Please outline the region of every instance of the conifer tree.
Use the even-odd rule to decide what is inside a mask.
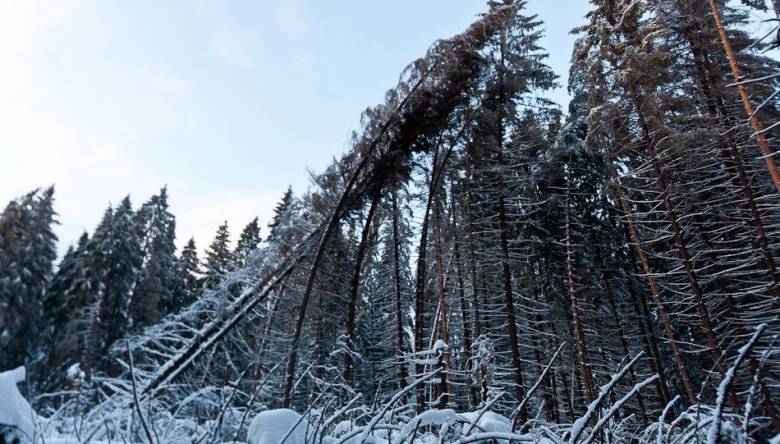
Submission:
[[[175,217],[168,211],[167,191],[164,187],[158,195],[153,196],[141,206],[135,216],[137,230],[142,256],[140,267],[137,271],[136,282],[133,287],[129,304],[130,327],[136,330],[144,326],[153,324],[159,321],[161,317],[173,310],[173,294],[176,276],[175,239]]]
[[[246,266],[250,257],[251,253],[257,249],[262,239],[260,235],[260,229],[257,216],[255,217],[243,230],[239,238],[234,254],[234,258],[236,262],[236,266],[240,268]]]
[[[183,247],[179,257],[176,261],[176,286],[173,295],[172,303],[169,312],[176,312],[193,303],[198,297],[202,288],[202,274],[198,257],[197,250],[194,238],[190,238],[186,245]]]
[[[72,364],[71,357],[81,352],[84,346],[83,337],[77,336],[78,324],[84,321],[86,316],[84,312],[88,307],[90,288],[86,268],[83,262],[86,257],[89,236],[85,231],[80,237],[75,247],[69,247],[47,289],[44,304],[43,322],[44,329],[39,336],[40,347],[44,354],[39,366],[45,388],[61,380],[64,370],[62,366]]]
[[[206,259],[204,264],[205,270],[204,283],[204,287],[210,289],[215,289],[225,277],[233,268],[234,256],[230,248],[230,234],[228,228],[227,221],[218,227],[216,236],[206,252]]]
[[[288,187],[281,199],[274,208],[272,219],[268,226],[269,230],[269,239],[279,237],[280,233],[284,228],[285,220],[285,216],[291,209],[293,205],[293,195],[292,188]]]
[[[129,197],[125,197],[116,209],[108,208],[103,219],[87,245],[87,254],[83,263],[90,280],[90,288],[93,293],[90,296],[91,314],[88,343],[83,360],[86,368],[92,372],[107,370],[109,364],[106,360],[110,346],[128,332],[130,317],[129,308],[138,270],[142,263],[143,255],[142,248],[138,238],[136,221]]]
[[[776,407],[780,362],[772,355],[779,332],[777,260],[780,203],[763,158],[754,156],[756,138],[746,120],[707,2],[675,0],[595,0],[577,42],[569,78],[570,105],[567,118],[542,95],[556,80],[539,45],[540,21],[522,12],[523,1],[489,1],[490,12],[458,38],[439,41],[406,71],[383,105],[369,109],[349,152],[313,178],[312,188],[297,199],[288,188],[275,210],[265,242],[261,242],[257,218],[246,226],[232,251],[227,223],[221,225],[200,269],[193,239],[174,262],[173,287],[163,281],[172,252],[173,217],[167,213],[163,191],[133,215],[128,201],[107,213],[94,235],[68,251],[49,287],[48,337],[65,337],[50,354],[60,369],[88,350],[88,366],[96,372],[114,373],[107,360],[124,358],[128,351],[118,337],[128,338],[143,386],[140,400],[150,408],[176,406],[174,415],[197,415],[218,426],[205,437],[237,439],[218,431],[234,410],[283,406],[306,412],[322,424],[336,406],[353,399],[349,427],[391,439],[412,426],[423,440],[440,431],[442,443],[468,426],[459,420],[436,426],[421,423],[450,415],[428,414],[411,420],[414,409],[451,408],[466,411],[486,407],[513,420],[512,430],[583,442],[690,438],[722,420],[744,423],[720,429],[756,440],[767,438],[770,422],[780,423]],[[741,69],[757,80],[748,86],[769,143],[777,138],[776,66],[751,45],[738,13],[717,0]],[[170,287],[170,302],[154,317],[143,311],[163,303]],[[767,335],[739,348],[756,331]],[[487,440],[478,431],[462,441]],[[152,239],[165,231],[159,252]],[[410,382],[441,372],[415,387]],[[131,319],[140,334],[127,330]],[[129,386],[126,371],[118,381]]]
[[[512,377],[511,385],[513,394],[520,400],[524,397],[526,386],[523,364],[524,359],[520,341],[518,327],[521,323],[516,306],[516,278],[513,274],[518,261],[510,245],[513,224],[511,212],[511,188],[509,166],[512,161],[510,153],[512,139],[523,130],[515,116],[522,115],[528,108],[549,107],[550,103],[539,98],[536,93],[554,86],[555,74],[543,63],[546,56],[537,45],[540,35],[536,28],[541,24],[535,17],[525,15],[521,12],[515,14],[509,27],[492,38],[484,53],[484,68],[480,85],[483,102],[474,120],[471,144],[474,155],[473,161],[481,171],[482,181],[478,186],[484,192],[479,211],[485,222],[482,231],[486,236],[482,240],[495,249],[489,255],[499,273],[490,277],[495,287],[488,289],[489,297],[501,301],[503,314],[506,318],[500,322],[506,327],[503,337],[511,353],[509,367]],[[489,1],[489,6],[494,9],[511,2]],[[524,409],[520,414],[522,423],[527,413]]]
[[[54,189],[51,187],[45,190],[35,190],[20,198],[10,202],[0,216],[0,369],[12,368],[22,364],[35,356],[36,337],[42,328],[41,321],[46,288],[53,274],[53,262],[56,258],[56,237],[52,230],[56,214],[53,209],[53,197]]]

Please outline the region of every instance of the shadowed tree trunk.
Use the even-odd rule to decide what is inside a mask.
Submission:
[[[399,390],[405,387],[406,383],[406,365],[403,359],[404,351],[402,301],[401,267],[400,262],[400,244],[399,221],[399,211],[397,199],[397,193],[394,189],[391,196],[392,200],[392,218],[393,242],[394,289],[395,289],[394,297],[396,329],[395,333],[396,347],[396,357],[399,361],[398,365],[399,369],[398,386]]]
[[[669,342],[675,362],[678,374],[682,382],[690,404],[696,404],[698,400],[688,375],[688,371],[683,358],[667,311],[663,304],[656,282],[651,270],[647,256],[641,246],[642,242],[635,224],[633,220],[633,216],[622,188],[618,181],[618,176],[609,160],[606,164],[609,173],[616,182],[614,187],[623,212],[636,253],[639,258],[652,296],[655,302],[657,312],[663,326],[666,337]]]
[[[592,402],[595,398],[594,386],[592,375],[588,361],[587,350],[576,292],[576,286],[574,274],[573,254],[571,238],[571,214],[570,182],[569,173],[567,170],[566,175],[566,200],[565,223],[565,239],[567,270],[567,278],[570,303],[578,355],[578,363],[582,379],[584,397],[587,403]]]
[[[377,209],[380,196],[377,194],[372,200],[369,208],[361,235],[360,243],[357,250],[355,264],[352,276],[350,291],[350,295],[346,327],[348,351],[344,354],[344,376],[346,381],[352,384],[352,349],[354,342],[354,334],[356,311],[357,299],[359,291],[362,266],[366,251],[368,247],[371,225]]]

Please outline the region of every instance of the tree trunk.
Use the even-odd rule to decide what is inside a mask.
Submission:
[[[471,349],[473,344],[472,331],[470,324],[466,301],[461,258],[459,248],[459,241],[457,225],[457,215],[455,207],[454,193],[452,202],[453,206],[453,221],[452,225],[453,233],[453,248],[456,271],[460,306],[462,322],[463,346],[464,371],[466,376],[466,380],[468,399],[468,408],[474,408],[477,404],[477,392],[474,383],[470,367],[472,363]]]
[[[271,326],[279,305],[278,302],[281,297],[283,297],[284,291],[284,286],[277,296],[273,301],[263,330],[260,342],[258,345],[258,353],[255,366],[254,377],[255,380],[259,380],[262,374],[267,346],[268,338]]]
[[[344,356],[344,376],[346,381],[351,385],[353,381],[352,376],[352,353],[353,341],[356,313],[357,298],[359,291],[362,266],[366,251],[368,247],[371,225],[381,196],[377,195],[372,199],[361,235],[360,243],[357,250],[355,264],[352,277],[347,321],[346,325],[347,341],[346,345],[348,349]]]
[[[700,319],[701,325],[708,342],[713,363],[722,375],[725,371],[721,358],[722,353],[709,312],[704,300],[702,291],[688,249],[687,243],[685,239],[669,195],[669,191],[665,175],[656,154],[654,145],[642,109],[640,97],[635,91],[631,91],[631,96],[643,135],[642,140],[654,171],[657,184],[677,248],[678,253],[683,265]],[[738,406],[731,405],[736,409]]]
[[[639,332],[643,342],[646,353],[651,357],[651,370],[659,376],[657,384],[658,391],[662,405],[666,405],[670,401],[669,388],[664,372],[664,367],[660,358],[661,354],[658,347],[653,326],[651,322],[646,299],[642,293],[636,290],[632,280],[628,284],[631,305],[639,328]],[[631,271],[638,275],[639,271],[636,267],[636,258],[634,257],[633,250],[629,250],[630,256]]]
[[[745,203],[750,213],[756,238],[755,243],[751,248],[759,247],[760,264],[766,271],[767,275],[772,283],[770,293],[774,295],[776,302],[780,301],[780,283],[776,271],[773,257],[769,249],[769,245],[764,224],[758,209],[750,182],[745,170],[742,156],[740,152],[733,133],[737,125],[725,105],[723,98],[716,93],[720,90],[720,81],[713,71],[709,58],[708,52],[701,37],[701,30],[697,28],[697,33],[688,36],[688,41],[694,61],[695,75],[702,90],[702,94],[707,104],[708,113],[717,121],[728,125],[733,129],[720,137],[721,150],[726,161],[730,161],[736,170],[735,185],[740,187],[745,198]]]
[[[470,184],[473,179],[471,164],[471,156],[468,154],[465,160],[466,164],[466,197],[465,214],[467,218],[469,254],[469,268],[471,279],[472,295],[471,293],[472,307],[473,329],[473,335],[475,339],[479,338],[482,332],[480,312],[479,293],[478,294],[479,282],[476,264],[475,239],[472,211],[472,192]]]
[[[439,296],[439,314],[440,338],[449,346],[450,342],[447,309],[446,304],[446,278],[444,275],[441,233],[441,225],[440,202],[436,198],[434,209],[434,246],[436,258],[436,264],[437,284]],[[442,409],[447,408],[449,401],[449,396],[452,391],[447,381],[447,373],[451,363],[449,350],[444,350],[442,360],[443,370],[440,375],[439,408]]]
[[[501,75],[499,95],[498,121],[496,138],[498,181],[497,188],[500,248],[505,307],[507,319],[507,335],[510,343],[511,357],[517,399],[522,400],[525,396],[525,388],[518,341],[518,337],[512,283],[508,243],[508,224],[506,212],[506,186],[502,169],[505,165],[503,155],[505,109],[506,95],[504,86],[506,68],[504,60],[506,47],[506,31],[502,29],[500,33],[500,61]],[[524,406],[518,414],[520,424],[524,424],[528,417],[527,407]]]
[[[399,212],[397,200],[397,193],[394,189],[392,192],[392,218],[393,240],[393,250],[395,297],[396,343],[396,354],[399,361],[399,378],[398,380],[399,390],[403,389],[406,385],[406,365],[403,358],[404,352],[403,327],[401,275],[400,260],[400,253]]]
[[[423,339],[424,331],[424,299],[427,280],[427,243],[430,215],[439,181],[441,177],[441,173],[456,142],[453,142],[445,153],[440,164],[438,160],[439,156],[439,143],[433,157],[428,196],[421,227],[421,233],[416,272],[415,301],[415,352],[422,352],[424,345]],[[424,405],[424,386],[420,383],[417,387],[417,412],[422,412]],[[419,378],[424,369],[422,365],[416,364],[415,371]]]
[[[631,211],[621,185],[618,181],[615,185],[615,190],[626,220],[633,245],[637,255],[640,259],[645,276],[651,293],[655,302],[658,315],[664,328],[664,331],[671,348],[674,358],[678,373],[685,389],[690,404],[696,404],[698,400],[688,375],[688,371],[679,348],[674,331],[671,325],[670,319],[662,300],[654,277],[652,274],[647,256],[641,247],[642,242],[635,224],[634,224]],[[607,161],[607,167],[610,174],[617,182],[618,179],[617,174],[610,162],[611,161]]]
[[[631,350],[625,335],[625,331],[619,315],[617,306],[614,300],[613,293],[606,272],[602,272],[602,278],[605,284],[606,295],[610,308],[613,320],[617,328],[618,337],[622,350],[624,356],[631,356]],[[649,424],[648,417],[643,398],[641,393],[637,392],[636,396],[638,405],[644,424]],[[637,378],[633,367],[629,367],[629,376],[633,384],[636,384],[640,382]]]
[[[717,1],[718,0],[709,0],[710,8],[712,12],[722,45],[726,54],[733,76],[737,85],[738,91],[747,117],[748,117],[761,153],[765,160],[768,171],[778,193],[780,195],[780,175],[773,155],[773,151],[770,147],[765,135],[763,126],[753,107],[745,84],[741,83],[744,79],[729,38],[724,26]]]
[[[576,293],[573,262],[573,254],[571,240],[571,220],[570,216],[571,208],[569,171],[566,171],[566,201],[565,224],[565,241],[567,264],[567,278],[572,317],[578,354],[578,363],[582,377],[583,389],[583,393],[587,403],[592,402],[595,398],[594,386],[591,371],[588,362],[584,333],[580,315]]]

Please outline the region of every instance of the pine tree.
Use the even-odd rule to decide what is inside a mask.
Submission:
[[[183,248],[176,262],[176,286],[173,293],[173,297],[169,312],[177,312],[193,303],[198,297],[203,286],[202,281],[200,265],[194,238],[191,238]]]
[[[206,252],[206,259],[204,264],[205,270],[204,283],[204,287],[208,289],[212,289],[216,288],[229,272],[233,269],[234,257],[229,245],[230,239],[227,222],[219,226],[217,232],[216,236]]]
[[[270,223],[269,222],[270,237],[273,237],[277,235],[279,230],[283,227],[283,216],[290,208],[293,202],[293,195],[292,188],[288,187],[281,199],[274,208],[274,214]]]
[[[90,280],[90,320],[88,344],[83,356],[84,369],[92,372],[108,370],[110,363],[106,360],[110,346],[128,332],[130,319],[129,306],[137,276],[138,270],[142,264],[143,254],[137,233],[137,226],[129,197],[125,197],[115,211],[109,207],[87,246],[87,254],[83,263]]]
[[[85,345],[83,337],[78,336],[79,323],[84,321],[86,316],[84,312],[88,307],[90,288],[86,269],[83,263],[86,256],[89,237],[85,231],[79,238],[76,247],[69,247],[47,289],[44,304],[44,315],[42,321],[45,327],[39,339],[44,356],[38,369],[44,380],[44,387],[50,387],[62,379],[65,365],[72,364],[71,358],[82,352]]]
[[[35,357],[36,338],[42,328],[41,321],[46,288],[53,274],[53,262],[56,258],[56,237],[52,230],[56,214],[53,209],[53,187],[43,190],[35,190],[22,197],[11,202],[0,215],[0,368],[13,368]]]
[[[137,273],[137,280],[133,288],[129,305],[130,327],[136,330],[144,326],[155,324],[163,316],[173,310],[173,294],[176,276],[175,239],[175,218],[168,210],[167,191],[164,187],[158,195],[153,196],[135,213],[136,227],[142,252],[141,266]]]
[[[260,228],[258,222],[258,218],[256,217],[245,227],[240,236],[234,253],[234,257],[236,262],[236,267],[241,268],[247,265],[251,255],[258,247],[262,239],[260,235]]]

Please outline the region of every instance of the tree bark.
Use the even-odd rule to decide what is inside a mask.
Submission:
[[[769,249],[769,244],[763,221],[758,209],[748,176],[745,170],[743,159],[733,135],[736,128],[736,123],[727,109],[722,96],[715,93],[720,90],[719,80],[713,71],[709,60],[709,56],[701,36],[701,31],[697,28],[697,33],[692,36],[688,36],[688,40],[694,62],[694,72],[707,105],[708,113],[717,121],[728,125],[733,129],[720,137],[721,150],[726,160],[730,160],[736,170],[735,185],[740,187],[745,198],[745,203],[750,213],[756,238],[755,243],[751,248],[758,246],[759,250],[760,263],[766,271],[768,277],[772,283],[770,293],[774,295],[776,302],[780,302],[780,281],[777,275],[773,257]]]
[[[688,249],[687,243],[678,222],[678,218],[670,199],[667,181],[655,151],[655,145],[651,139],[650,132],[643,114],[640,97],[636,92],[631,90],[631,98],[636,110],[642,132],[642,140],[656,177],[656,181],[677,248],[678,253],[683,265],[700,319],[701,325],[708,342],[713,362],[720,372],[724,374],[725,370],[721,359],[722,353],[708,309],[703,298],[703,294]]]
[[[457,225],[457,216],[454,196],[452,200],[453,209],[452,213],[453,221],[452,225],[453,235],[453,249],[457,278],[458,291],[462,323],[464,371],[466,375],[466,380],[468,400],[468,407],[473,409],[477,404],[477,393],[470,367],[472,359],[471,350],[473,342],[472,334],[467,307],[461,257],[459,249],[459,239]]]
[[[435,199],[434,212],[434,247],[436,258],[436,266],[437,284],[439,296],[439,315],[440,337],[446,344],[450,345],[449,329],[446,302],[446,278],[444,275],[441,233],[441,223],[440,204],[438,199]],[[447,373],[450,366],[450,351],[444,349],[442,359],[443,370],[440,375],[439,402],[439,409],[447,408],[451,388],[447,381]]]
[[[742,82],[744,79],[729,38],[724,26],[717,1],[718,0],[709,0],[710,8],[712,12],[722,45],[726,54],[733,76],[735,80],[745,113],[749,120],[761,153],[764,159],[772,181],[779,195],[780,193],[780,174],[773,156],[774,154],[767,141],[762,124],[754,109],[748,93],[747,88]]]
[[[639,258],[652,296],[655,302],[657,312],[663,326],[666,337],[669,342],[675,362],[678,374],[682,382],[690,404],[696,404],[698,400],[688,375],[688,371],[677,342],[676,336],[671,325],[670,319],[662,300],[655,279],[652,274],[647,256],[641,246],[642,242],[635,224],[634,224],[631,211],[624,193],[620,184],[616,183],[614,187],[623,212],[636,253]],[[607,161],[607,167],[610,174],[617,182],[618,179],[617,174],[610,162],[611,161]]]
[[[576,292],[576,287],[574,273],[572,244],[571,241],[571,219],[570,214],[571,210],[570,185],[569,173],[567,170],[566,175],[566,200],[565,223],[565,239],[567,270],[567,278],[571,310],[578,353],[578,363],[582,378],[584,397],[587,403],[592,402],[595,398],[594,386],[591,371],[588,363],[587,350]]]
[[[368,249],[369,237],[372,222],[381,196],[375,195],[371,202],[362,231],[360,243],[356,255],[355,265],[352,277],[347,321],[346,325],[347,341],[346,345],[348,349],[344,356],[344,374],[345,380],[352,385],[352,353],[353,341],[356,313],[357,298],[359,291],[362,266],[366,251]]]
[[[395,297],[396,343],[396,354],[399,361],[399,378],[398,380],[399,390],[403,389],[406,385],[406,366],[403,357],[404,353],[402,300],[401,272],[400,261],[400,250],[399,215],[397,193],[394,189],[392,192],[392,218],[393,240],[393,250]]]

